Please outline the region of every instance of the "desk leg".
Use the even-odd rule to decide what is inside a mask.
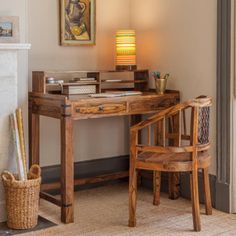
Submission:
[[[29,167],[30,167],[34,164],[39,164],[39,151],[40,143],[39,145],[40,131],[39,133],[40,125],[40,116],[36,114],[32,113],[32,110],[29,110]]]
[[[73,223],[74,221],[74,168],[73,145],[73,122],[71,118],[72,117],[62,117],[61,120],[61,197],[62,201],[61,214],[61,221],[64,223]]]

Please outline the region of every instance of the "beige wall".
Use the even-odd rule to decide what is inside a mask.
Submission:
[[[192,0],[146,0],[145,2],[141,0],[131,0],[131,26],[137,30],[138,65],[143,66],[155,70],[157,69],[164,72],[170,72],[172,77],[169,82],[168,87],[173,89],[177,89],[181,91],[182,100],[192,98],[202,94],[212,96],[214,100],[214,105],[212,110],[211,131],[212,149],[211,151],[213,158],[211,173],[216,173],[216,163],[215,159],[216,149],[216,66],[217,40],[217,0],[200,0],[196,1]]]
[[[130,14],[129,1],[125,0],[97,0],[97,41],[96,46],[66,47],[59,46],[58,41],[59,30],[58,7],[58,0],[29,0],[29,42],[32,43],[32,49],[29,55],[29,72],[36,70],[84,70],[107,69],[113,69],[114,65],[115,33],[117,29],[125,28],[129,28],[130,24]],[[81,121],[76,123],[75,132],[75,157],[76,161],[80,161],[105,157],[110,157],[120,155],[128,154],[128,131],[126,118],[110,118],[88,121]],[[49,165],[59,163],[59,134],[59,123],[48,119],[42,119],[42,131],[41,140],[43,148],[41,148],[42,165]]]

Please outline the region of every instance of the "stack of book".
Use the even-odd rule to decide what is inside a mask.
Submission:
[[[62,93],[66,95],[79,95],[88,94],[92,94],[96,93],[96,79],[94,78],[74,78],[74,79],[70,81],[70,83],[63,84],[63,86]]]
[[[92,81],[96,81],[96,79],[94,78],[80,77],[82,78],[74,78],[70,81],[73,82],[81,82],[81,81],[85,82]]]
[[[96,85],[83,85],[79,84],[75,85],[70,85],[66,84],[68,85],[63,85],[63,89],[62,94],[69,95],[77,95],[92,94],[96,93]]]

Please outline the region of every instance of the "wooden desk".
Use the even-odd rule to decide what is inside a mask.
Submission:
[[[41,197],[61,207],[61,218],[62,222],[67,223],[73,222],[73,206],[74,200],[73,198],[74,184],[79,185],[85,183],[93,183],[105,180],[116,179],[128,176],[128,172],[117,173],[113,173],[110,175],[97,177],[97,178],[74,180],[74,168],[73,145],[73,121],[84,119],[88,119],[104,117],[130,115],[135,116],[136,115],[152,113],[171,106],[179,102],[179,93],[174,91],[173,91],[163,95],[157,95],[153,93],[145,93],[141,96],[112,98],[102,98],[96,99],[73,96],[69,98],[62,95],[55,95],[29,92],[29,150],[30,164],[40,164],[39,146],[40,148],[39,135],[40,126],[39,119],[40,115],[53,118],[60,119],[61,123],[61,183],[58,183],[42,185],[42,191],[50,189],[61,188],[61,199],[58,199],[44,192],[41,192]]]
[[[91,183],[95,183],[107,180],[111,180],[128,177],[128,171],[116,173],[90,178],[74,180],[74,166],[73,143],[73,122],[78,120],[117,116],[122,116],[126,115],[131,116],[131,125],[140,121],[142,114],[150,114],[174,105],[179,102],[180,97],[178,91],[169,91],[163,95],[158,95],[153,92],[144,92],[142,96],[137,96],[110,98],[91,98],[87,96],[74,96],[55,95],[46,93],[45,73],[36,71],[33,80],[33,92],[29,92],[29,164],[40,164],[40,138],[40,116],[44,116],[59,119],[61,123],[61,181],[57,183],[45,184],[41,185],[41,190],[40,197],[62,208],[61,209],[61,220],[65,223],[71,223],[74,219],[73,207],[74,201],[74,185],[79,185]],[[59,199],[45,192],[51,189],[61,189],[61,198]],[[148,75],[148,71],[135,72],[136,81],[140,80],[144,75]],[[173,183],[171,189],[174,196],[176,193],[176,183]],[[138,81],[138,86],[140,85]]]

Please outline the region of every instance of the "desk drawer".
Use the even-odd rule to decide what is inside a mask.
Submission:
[[[109,114],[125,112],[126,110],[126,104],[125,102],[123,103],[114,103],[96,104],[89,104],[85,106],[81,105],[76,105],[74,109],[75,114],[78,115],[90,115]]]
[[[136,113],[141,112],[139,113],[145,112],[149,112],[153,111],[160,110],[167,108],[176,104],[176,99],[172,98],[164,99],[159,98],[154,98],[143,100],[131,102],[129,105],[129,112],[134,113],[134,112]]]

